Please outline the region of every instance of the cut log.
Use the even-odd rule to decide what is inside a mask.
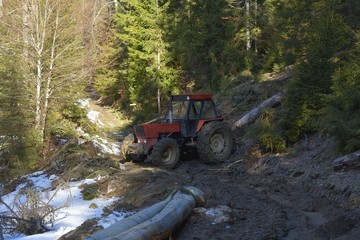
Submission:
[[[284,94],[280,92],[279,92],[268,99],[264,101],[258,106],[246,114],[240,119],[233,124],[233,129],[236,128],[240,128],[255,121],[261,114],[261,110],[265,108],[278,106],[277,105],[284,99]]]
[[[345,155],[334,160],[333,165],[334,170],[338,170],[346,168],[360,168],[360,151],[356,151],[356,152],[346,155]]]
[[[116,240],[119,239],[123,240],[144,239],[162,239],[167,237],[189,217],[193,209],[198,206],[203,206],[205,203],[204,193],[200,190],[194,187],[187,186],[174,191],[169,195],[167,199],[124,219],[123,219],[107,228],[100,231],[89,236],[86,240],[108,240],[112,239]]]

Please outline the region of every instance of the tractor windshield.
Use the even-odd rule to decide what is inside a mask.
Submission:
[[[173,101],[172,104],[172,109],[173,119],[184,119],[186,115],[187,108],[189,103],[189,101]]]

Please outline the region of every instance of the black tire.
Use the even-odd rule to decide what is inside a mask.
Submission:
[[[221,122],[217,121],[215,122],[211,122],[202,127],[198,135],[196,143],[196,147],[200,158],[203,162],[212,164],[216,164],[225,161],[230,155],[232,151],[234,143],[232,132],[230,126],[225,122]]]
[[[180,154],[180,150],[178,144],[176,140],[171,138],[162,138],[154,145],[150,158],[154,165],[163,167],[169,169],[174,168],[177,164],[179,162]]]

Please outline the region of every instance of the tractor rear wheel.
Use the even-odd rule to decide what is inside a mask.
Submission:
[[[196,143],[197,150],[200,158],[203,162],[213,164],[219,163],[225,161],[230,155],[232,151],[234,143],[232,132],[230,127],[227,123],[223,122],[215,121],[217,122],[211,122],[202,127],[198,135]]]
[[[154,145],[150,158],[154,165],[163,167],[169,169],[174,168],[177,164],[179,160],[180,156],[180,151],[179,146],[176,140],[171,138],[162,138]]]

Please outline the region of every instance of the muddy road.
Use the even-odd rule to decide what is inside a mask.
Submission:
[[[306,144],[302,143],[295,147],[293,154],[273,155],[264,155],[254,146],[238,150],[229,160],[219,165],[205,165],[193,156],[184,156],[179,166],[173,170],[165,170],[154,167],[150,164],[141,164],[127,163],[122,166],[122,170],[115,172],[108,181],[104,182],[104,191],[109,195],[125,196],[123,200],[114,209],[121,210],[138,211],[165,198],[168,193],[175,187],[183,185],[189,185],[197,187],[206,194],[207,203],[204,209],[195,209],[190,217],[181,228],[172,234],[172,239],[180,240],[219,239],[337,239],[360,239],[360,174],[358,170],[334,172],[331,166],[334,157],[332,152],[333,146],[331,141],[321,136],[314,136]],[[208,213],[215,208],[226,208],[223,219],[216,218],[219,213]]]

